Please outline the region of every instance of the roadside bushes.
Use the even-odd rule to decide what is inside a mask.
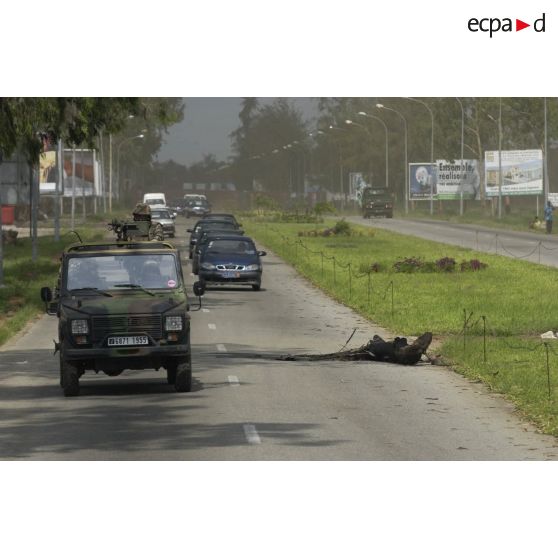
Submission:
[[[298,231],[298,237],[319,237],[342,236],[368,236],[373,237],[376,232],[372,229],[364,232],[361,230],[356,230],[346,221],[344,219],[337,221],[333,227],[321,230],[316,229],[312,230],[308,230]]]
[[[458,267],[456,260],[450,257],[444,257],[434,261],[425,261],[420,258],[413,257],[410,257],[397,261],[393,265],[393,271],[403,273],[412,273],[416,272],[429,273],[438,272],[447,273],[451,273],[458,270],[462,272],[473,271],[479,271],[487,268],[487,264],[475,259],[461,262]]]

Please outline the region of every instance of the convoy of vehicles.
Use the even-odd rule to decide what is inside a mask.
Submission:
[[[174,385],[177,392],[189,392],[192,386],[189,306],[179,252],[172,244],[164,241],[164,234],[175,238],[176,232],[173,211],[167,207],[164,194],[154,193],[144,195],[144,202],[136,204],[131,220],[113,220],[108,226],[116,235],[115,241],[71,244],[62,253],[58,280],[54,292],[47,286],[40,290],[49,314],[58,316],[58,340],[54,344],[60,356],[60,383],[65,396],[77,396],[80,390],[80,379],[87,371],[102,372],[112,377],[120,375],[124,370],[165,369],[167,382]],[[249,285],[255,290],[261,289],[262,267],[260,258],[266,253],[257,250],[253,240],[246,236],[233,214],[206,214],[191,230],[190,253],[193,272],[199,275],[199,281],[194,284],[194,293],[201,296],[208,284],[226,285],[231,284]],[[199,199],[191,203],[208,208],[207,202]]]

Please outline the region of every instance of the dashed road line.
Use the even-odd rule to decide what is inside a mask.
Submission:
[[[202,312],[205,313],[209,313],[210,311],[210,310],[206,308],[202,308]]]
[[[218,351],[221,352],[227,352],[226,346],[223,344],[217,344],[216,346]]]
[[[209,325],[208,323],[208,328],[212,330],[216,330],[216,325],[212,323],[210,323]]]
[[[229,375],[228,378],[228,380],[231,385],[231,386],[238,387],[240,384],[238,377],[233,375]]]
[[[261,442],[260,436],[259,436],[255,426],[251,424],[244,424],[243,427],[245,436],[249,444],[260,444]]]

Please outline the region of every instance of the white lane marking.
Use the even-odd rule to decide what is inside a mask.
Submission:
[[[191,278],[192,277],[195,277],[195,274],[194,273],[190,273]]]
[[[203,308],[202,307],[202,312],[207,313],[211,312],[210,311],[209,309]]]
[[[238,377],[233,375],[229,375],[228,378],[229,383],[233,386],[237,388],[240,384]]]
[[[261,440],[258,434],[255,426],[251,424],[244,424],[243,427],[245,436],[249,444],[260,444]]]
[[[26,360],[24,361],[20,361],[15,363],[15,364],[22,365],[26,364],[29,362]]]
[[[217,350],[220,352],[227,352],[227,350],[224,344],[217,344]]]
[[[209,325],[208,323],[208,328],[212,330],[216,330],[216,325],[211,323]]]

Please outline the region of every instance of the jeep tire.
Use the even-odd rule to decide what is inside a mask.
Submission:
[[[176,366],[175,389],[178,392],[190,392],[192,387],[192,377],[191,354],[186,357],[178,361]]]
[[[65,397],[70,397],[79,395],[80,386],[79,385],[79,372],[77,367],[64,360],[62,353],[60,356],[60,382]]]

